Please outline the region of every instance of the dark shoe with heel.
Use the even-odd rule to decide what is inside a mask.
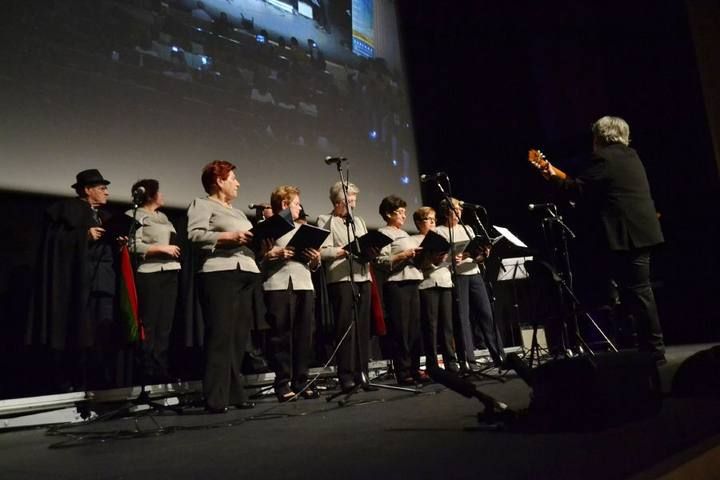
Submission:
[[[284,403],[293,400],[297,398],[296,393],[290,389],[289,385],[286,385],[282,387],[275,387],[275,391],[277,399],[280,403]]]
[[[350,380],[341,380],[339,383],[340,388],[342,393],[349,393],[354,390],[354,389],[356,385],[354,381]]]
[[[432,379],[430,377],[425,371],[419,370],[413,375],[413,377],[414,381],[419,384],[423,384],[432,383]]]
[[[300,396],[305,399],[315,399],[320,398],[320,394],[319,390],[314,389],[310,388],[307,388],[300,393]]]
[[[449,372],[457,374],[461,372],[460,365],[456,362],[450,362],[445,364],[445,369]]]

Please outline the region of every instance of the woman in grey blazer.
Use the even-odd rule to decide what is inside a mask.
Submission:
[[[406,202],[397,196],[391,195],[383,199],[379,207],[379,212],[388,225],[378,230],[394,240],[391,244],[383,248],[376,260],[377,265],[388,274],[384,287],[383,299],[389,318],[389,332],[393,347],[395,374],[399,385],[411,385],[417,382],[425,383],[429,381],[428,376],[419,369],[421,352],[420,327],[420,303],[418,286],[423,279],[423,272],[415,266],[414,260],[419,251],[420,238],[412,237],[402,229],[406,219]]]
[[[158,210],[164,205],[164,197],[159,188],[159,181],[152,179],[144,179],[136,182],[132,187],[132,192],[140,192],[137,199],[139,207],[136,212],[129,210],[125,214],[135,218],[139,225],[130,241],[129,248],[136,261],[136,280],[139,315],[144,331],[144,337],[142,341],[142,367],[143,383],[149,381],[169,381],[168,360],[168,351],[170,334],[174,318],[178,287],[178,273],[181,267],[179,262],[180,248],[173,244],[176,232],[174,227],[165,214]]]
[[[346,204],[341,182],[336,182],[330,189],[330,199],[333,205],[333,211],[328,215],[319,215],[318,226],[331,232],[321,250],[321,255],[327,273],[328,294],[336,327],[336,341],[340,343],[337,354],[337,371],[341,389],[347,392],[351,391],[359,383],[367,390],[374,388],[367,384],[371,311],[371,277],[368,264],[359,258],[353,260],[352,278],[358,294],[354,294],[350,281],[350,263],[347,258],[348,252],[342,248],[355,240],[352,228],[348,228],[347,221],[348,211],[355,208],[359,189],[352,183],[348,184],[348,195]],[[359,238],[368,232],[365,221],[357,215],[353,215],[356,233]],[[357,333],[353,327],[346,337],[345,335],[353,320],[354,297],[357,299]]]
[[[451,372],[458,373],[460,369],[455,350],[453,319],[452,277],[447,264],[447,252],[425,252],[421,256],[420,267],[423,273],[424,278],[419,287],[421,314],[421,329],[426,360],[426,367],[430,369],[437,366],[438,343],[440,344],[444,367]],[[423,206],[414,212],[413,219],[415,224],[423,238],[430,231],[436,229],[436,212],[432,207]]]
[[[188,208],[188,239],[202,251],[201,266],[198,273],[199,293],[205,326],[204,348],[205,352],[205,362],[203,385],[206,408],[210,413],[225,413],[229,404],[239,408],[252,408],[255,404],[247,401],[241,367],[253,319],[253,292],[260,275],[254,252],[250,247],[252,239],[251,224],[246,215],[231,204],[238,194],[239,183],[234,173],[235,165],[225,161],[214,161],[204,167],[202,175],[203,187],[209,196],[195,199]]]
[[[271,328],[268,340],[268,360],[275,374],[274,389],[279,402],[284,402],[296,398],[298,392],[305,398],[319,398],[319,392],[307,385],[310,357],[312,350],[312,330],[314,319],[314,289],[310,272],[320,267],[320,252],[311,248],[299,253],[286,246],[301,225],[296,222],[294,229],[276,240],[272,246],[268,245],[266,254],[262,262],[267,320]],[[294,186],[284,185],[276,188],[271,195],[271,204],[274,215],[289,207],[294,221],[300,219],[300,190]]]

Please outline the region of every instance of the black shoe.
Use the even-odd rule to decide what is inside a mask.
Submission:
[[[299,393],[301,394],[299,395],[305,399],[315,399],[320,398],[320,391],[316,389],[308,388]]]
[[[287,385],[280,387],[275,387],[276,396],[279,402],[282,403],[297,399],[297,394]]]
[[[247,409],[251,409],[255,407],[257,403],[250,401],[245,401],[235,404],[235,408],[245,410]]]
[[[478,363],[476,362],[468,362],[467,367],[468,373],[476,373],[481,371],[482,369]]]
[[[379,388],[375,386],[368,383],[365,383],[361,385],[362,390],[366,392],[372,392],[377,391],[380,389]]]
[[[459,364],[456,362],[450,362],[446,364],[445,363],[445,368],[448,372],[455,373],[455,374],[460,373],[461,369]]]
[[[341,381],[340,382],[340,388],[342,393],[350,393],[354,389],[356,385],[354,381],[350,380],[343,380]]]
[[[406,378],[398,379],[397,384],[400,386],[414,386],[416,385],[415,381],[412,377],[408,377]]]
[[[507,370],[507,363],[506,358],[503,354],[502,356],[493,357],[493,366],[499,369],[500,370]]]
[[[432,379],[430,377],[425,371],[419,370],[413,376],[414,381],[419,384],[423,384],[432,383]]]
[[[667,360],[663,351],[655,351],[650,353],[652,358],[655,362],[658,367],[667,364]]]

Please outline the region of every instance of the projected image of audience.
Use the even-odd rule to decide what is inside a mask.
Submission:
[[[108,103],[108,98],[122,98],[122,111],[103,111],[103,115],[132,118],[137,130],[150,131],[160,128],[168,132],[184,132],[192,125],[192,136],[211,146],[207,158],[215,158],[225,151],[230,159],[240,151],[249,162],[263,162],[270,172],[279,170],[283,158],[308,159],[340,154],[358,159],[388,181],[385,193],[414,184],[417,174],[413,137],[397,32],[383,33],[383,42],[373,44],[372,54],[353,52],[354,23],[362,15],[364,42],[374,42],[371,18],[386,17],[385,25],[396,25],[393,2],[346,0],[176,0],[172,1],[100,0],[95,1],[59,2],[39,12],[46,25],[32,40],[44,46],[33,50],[37,65],[25,61],[25,70],[36,68],[38,81],[73,78],[61,89],[39,87],[59,124],[73,125],[79,112],[93,111]],[[137,145],[138,158],[152,156],[145,145]],[[114,140],[107,131],[108,143],[127,145],[128,139]],[[409,199],[419,198],[419,189],[402,194]],[[218,131],[219,124],[228,130]]]

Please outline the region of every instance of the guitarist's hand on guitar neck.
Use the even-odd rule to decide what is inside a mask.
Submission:
[[[551,165],[545,156],[540,150],[534,149],[530,149],[528,153],[528,162],[540,171],[545,179],[553,179],[564,180],[568,177],[563,171]]]

